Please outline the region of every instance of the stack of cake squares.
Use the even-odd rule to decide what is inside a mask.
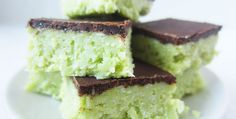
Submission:
[[[144,15],[148,14],[154,0],[62,0],[64,13],[71,19],[58,19],[38,18],[30,19],[27,28],[30,36],[28,65],[29,75],[29,82],[26,88],[29,91],[51,96],[56,99],[62,102],[60,107],[62,114],[65,119],[179,119],[186,111],[186,106],[182,100],[183,96],[195,94],[204,88],[204,79],[202,79],[200,72],[200,68],[210,62],[215,55],[215,47],[221,26],[208,23],[204,23],[181,20],[171,18],[143,23],[139,22],[139,18]]]

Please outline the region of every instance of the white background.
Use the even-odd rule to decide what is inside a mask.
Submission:
[[[235,119],[236,115],[236,45],[236,1],[234,0],[156,0],[155,4],[150,14],[141,20],[145,21],[169,17],[193,20],[200,21],[205,21],[223,25],[223,28],[220,34],[220,39],[217,48],[220,54],[215,58],[211,64],[207,66],[221,78],[224,83],[227,90],[229,94],[229,105],[225,115],[222,119]],[[8,82],[14,75],[18,70],[23,68],[26,64],[27,50],[27,35],[25,27],[29,18],[36,17],[64,18],[60,8],[59,0],[0,0],[0,119],[10,119],[11,116],[6,107],[5,96],[6,89]]]

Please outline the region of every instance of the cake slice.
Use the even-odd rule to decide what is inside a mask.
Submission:
[[[94,76],[98,79],[110,78],[111,77],[117,78],[126,77],[133,77],[133,66],[130,48],[131,23],[129,20],[112,22],[106,21],[63,20],[55,19],[31,19],[28,24],[28,29],[30,36],[29,48],[30,54],[29,58],[28,67],[30,72],[61,72],[61,76]]]
[[[181,113],[183,113],[185,108],[184,103],[180,100],[172,97],[175,92],[176,88],[175,81],[175,77],[169,73],[162,70],[138,61],[136,61],[135,64],[136,65],[134,71],[135,77],[127,78],[116,79],[98,80],[92,77],[71,77],[63,82],[61,91],[62,99],[61,109],[64,117],[67,119],[178,119]]]
[[[221,26],[205,23],[187,21],[174,19],[166,19],[162,20],[144,23],[134,24],[134,31],[132,41],[132,47],[134,56],[156,66],[158,66],[174,74],[179,74],[183,73],[186,69],[191,68],[198,69],[202,65],[209,63],[212,59],[215,54],[215,47],[218,37],[218,32],[221,28]]]
[[[175,19],[162,19],[164,20],[155,21],[144,23],[139,23],[134,25],[134,30],[132,40],[132,48],[134,57],[161,68],[171,73],[177,77],[177,86],[180,90],[177,89],[177,94],[179,98],[186,94],[190,94],[198,91],[204,86],[199,70],[200,67],[210,62],[215,54],[215,46],[218,39],[218,33],[222,26],[206,23],[194,22]],[[189,77],[187,79],[183,77]],[[196,83],[190,83],[194,81]]]
[[[132,20],[137,21],[140,16],[145,15],[149,12],[151,6],[154,0],[62,0],[62,5],[64,13],[69,17],[75,19],[75,18],[88,17],[99,17],[104,16],[106,17],[115,16],[127,18]]]

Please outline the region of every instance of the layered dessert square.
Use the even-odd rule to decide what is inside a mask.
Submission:
[[[217,33],[221,28],[221,26],[211,24],[207,23],[203,23],[187,21],[174,19],[166,19],[162,20],[144,23],[134,24],[134,31],[132,41],[133,55],[138,58],[169,71],[174,74],[178,74],[183,73],[186,69],[191,68],[198,68],[202,65],[209,63],[215,55],[215,47],[218,37]]]
[[[142,60],[148,63],[159,67],[173,74],[177,77],[177,87],[182,88],[181,95],[183,95],[184,91],[191,93],[191,92],[195,92],[201,88],[198,87],[203,87],[202,84],[201,77],[198,70],[201,66],[206,64],[211,61],[215,54],[215,47],[218,37],[218,33],[222,26],[207,23],[203,23],[174,19],[164,19],[162,20],[155,21],[144,23],[138,23],[134,25],[134,30],[132,40],[132,46],[134,58],[135,57]],[[190,72],[190,71],[198,77],[192,77],[190,75],[188,80],[182,80],[178,77],[185,77],[187,76],[186,72]],[[184,83],[188,83],[189,88],[185,89]],[[189,83],[191,82],[199,82],[197,83]],[[187,91],[191,89],[193,91]]]
[[[93,16],[97,17],[104,16],[114,16],[124,17],[132,20],[137,21],[140,16],[145,15],[149,12],[151,6],[154,0],[62,0],[62,5],[64,13],[69,17],[74,19],[76,18],[89,17],[93,17]]]
[[[61,108],[63,115],[66,119],[178,119],[180,115],[184,112],[185,106],[181,100],[173,98],[176,88],[175,81],[175,77],[169,73],[162,70],[153,66],[145,64],[139,61],[135,61],[135,67],[134,71],[135,77],[115,79],[97,80],[93,77],[71,77],[68,79],[63,81],[61,92],[62,97],[62,101]]]
[[[30,54],[29,58],[28,67],[30,72],[61,72],[61,76],[94,76],[98,79],[110,78],[111,77],[117,78],[126,77],[133,77],[133,66],[130,48],[131,27],[131,23],[129,20],[112,22],[106,21],[63,20],[55,19],[31,19],[28,24],[28,29],[30,36],[29,48]]]

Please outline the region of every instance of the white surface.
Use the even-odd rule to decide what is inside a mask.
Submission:
[[[62,119],[61,114],[59,110],[59,102],[49,97],[31,93],[25,91],[24,88],[25,83],[27,82],[28,74],[26,71],[20,70],[11,80],[7,87],[7,103],[8,107],[11,112],[12,116],[14,116],[14,118],[21,119]],[[227,97],[223,84],[220,80],[214,73],[209,70],[205,68],[202,71],[203,75],[206,80],[206,82],[207,88],[203,91],[193,96],[187,97],[185,100],[188,105],[189,105],[191,109],[196,110],[201,112],[201,119],[220,119],[223,115],[224,114],[227,103]],[[192,111],[190,111],[189,115],[188,115],[183,119],[189,119],[193,117]]]
[[[208,67],[212,71],[217,74],[222,81],[229,92],[230,100],[229,107],[226,111],[225,117],[221,119],[234,119],[236,116],[236,75],[235,77],[236,71],[236,42],[235,38],[236,28],[236,6],[235,8],[236,2],[235,0],[174,0],[156,0],[153,10],[147,17],[143,18],[143,20],[147,20],[168,17],[172,17],[202,21],[206,21],[224,25],[224,27],[220,34],[220,39],[217,47],[219,54]],[[25,28],[28,19],[32,17],[61,17],[63,16],[60,10],[59,4],[58,0],[0,0],[0,74],[1,78],[0,87],[0,119],[14,119],[6,108],[6,103],[5,99],[6,93],[6,87],[10,80],[16,72],[26,65],[26,60],[27,53],[26,49],[27,39],[27,34]],[[27,108],[28,104],[24,107]]]

